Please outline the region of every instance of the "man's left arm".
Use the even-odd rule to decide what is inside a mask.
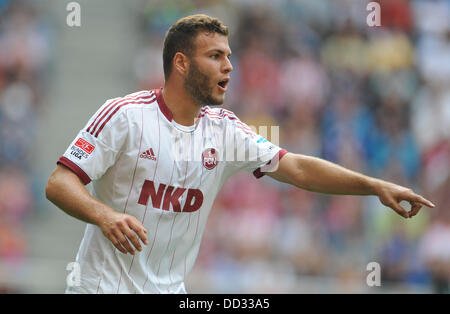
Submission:
[[[273,172],[266,172],[267,175],[279,181],[291,184],[295,186],[309,191],[330,194],[355,195],[377,195],[382,204],[390,207],[400,215],[406,218],[410,218],[416,215],[423,205],[434,208],[435,205],[423,197],[415,193],[410,189],[393,183],[370,177],[348,169],[328,161],[318,158],[299,154],[287,153],[279,160],[277,169]],[[406,211],[399,203],[403,200],[410,202],[411,206],[411,211]]]

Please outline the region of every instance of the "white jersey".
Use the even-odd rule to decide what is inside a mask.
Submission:
[[[194,125],[188,127],[177,124],[172,118],[172,114],[164,102],[161,89],[140,92],[106,101],[83,128],[58,162],[75,172],[85,185],[92,181],[90,192],[93,196],[115,210],[135,216],[147,230],[149,245],[143,245],[143,250],[135,255],[120,253],[96,225],[88,224],[76,258],[81,270],[80,286],[68,287],[66,293],[186,293],[184,279],[194,265],[209,212],[216,196],[228,177],[241,170],[253,171],[256,177],[262,176],[266,165],[274,159],[278,160],[286,151],[257,135],[230,111],[219,108],[203,107]]]

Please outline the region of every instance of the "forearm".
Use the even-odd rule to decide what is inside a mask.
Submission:
[[[409,189],[396,184],[367,176],[322,159],[298,154],[288,153],[279,161],[277,170],[266,174],[279,181],[291,184],[297,187],[314,192],[330,194],[359,195],[377,195],[383,204],[390,207],[405,218],[410,218],[416,215],[422,206],[435,207],[433,203]],[[412,208],[409,212],[399,205],[400,200],[406,200],[410,202]]]
[[[300,155],[296,155],[295,161],[296,165],[294,173],[291,177],[291,184],[304,189],[315,192],[330,194],[361,195],[376,195],[378,187],[382,181],[345,168],[331,162],[315,157]]]
[[[46,189],[46,196],[55,205],[68,214],[76,218],[85,222],[98,225],[99,223],[112,209],[98,200],[91,196],[77,176],[69,170],[60,168],[53,173],[48,182]]]

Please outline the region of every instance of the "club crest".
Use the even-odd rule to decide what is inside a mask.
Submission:
[[[218,153],[216,149],[212,148],[207,148],[202,154],[202,163],[205,168],[209,170],[211,170],[216,167],[217,163],[217,159]]]

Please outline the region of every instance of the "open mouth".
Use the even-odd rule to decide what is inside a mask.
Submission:
[[[218,82],[219,87],[224,90],[226,90],[226,87],[229,81],[229,78],[225,79],[221,81]]]

